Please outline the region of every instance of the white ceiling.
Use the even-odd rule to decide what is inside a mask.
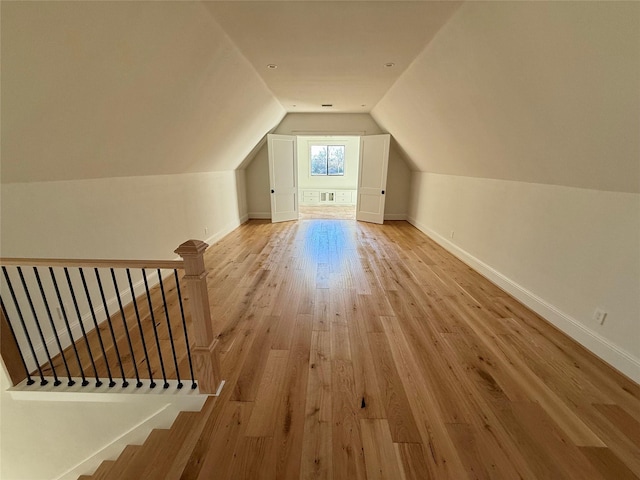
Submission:
[[[369,112],[459,7],[461,2],[401,1],[305,1],[293,2],[271,1],[216,1],[204,3],[214,18],[249,61],[288,112]],[[267,64],[277,64],[277,69],[268,69]],[[388,63],[394,63],[393,67],[384,67]],[[333,104],[330,109],[321,104]]]

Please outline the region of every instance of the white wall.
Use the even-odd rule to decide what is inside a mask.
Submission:
[[[0,255],[13,257],[172,259],[177,257],[173,250],[190,237],[214,242],[239,225],[243,214],[237,197],[242,187],[242,176],[231,171],[211,173],[26,183],[3,184],[0,189],[0,212],[2,220]],[[2,478],[23,479],[54,478],[144,420],[159,409],[158,405],[132,404],[36,402],[13,401],[4,391],[9,383],[3,378],[1,388]],[[49,347],[56,345],[51,338]]]
[[[234,170],[260,139],[283,118],[285,111],[258,74],[213,18],[211,13],[201,2],[2,2],[2,179],[4,183],[157,175]]]
[[[58,393],[57,401],[46,401],[15,399],[6,389],[11,385],[3,365],[0,365],[0,456],[0,478],[8,480],[76,480],[79,475],[92,473],[104,459],[115,460],[127,444],[142,444],[153,428],[169,428],[180,411],[199,411],[206,399],[205,395],[164,395],[159,390],[152,394],[128,394],[129,401],[75,401],[67,399],[60,402],[60,395],[75,397],[74,393]],[[119,395],[114,393],[96,393],[95,396],[112,397]]]
[[[413,174],[409,216],[420,228],[626,374],[640,381],[640,197],[640,88],[640,4],[631,2],[467,2],[460,8],[372,111],[373,118],[393,135],[417,172]],[[602,327],[591,319],[596,306],[610,312]]]
[[[360,137],[328,136],[299,136],[297,140],[298,170],[299,189],[312,188],[343,189],[356,189],[358,180],[359,148]],[[310,145],[345,145],[345,168],[343,176],[312,176],[310,166]]]
[[[225,172],[63,181],[3,184],[0,189],[2,222],[1,247],[2,256],[17,257],[169,259],[176,258],[175,248],[189,238],[216,240],[239,225],[241,213],[238,206],[235,171]]]
[[[410,221],[426,233],[587,347],[636,381],[640,380],[640,201],[640,195],[520,182],[415,172],[413,176]],[[609,312],[601,326],[591,318],[596,307]]]
[[[340,114],[320,113],[318,114],[288,114],[276,128],[274,133],[288,135],[371,135],[384,133],[369,114]],[[385,219],[405,219],[409,202],[410,172],[403,155],[393,141],[390,149],[385,210]],[[250,218],[270,218],[269,174],[268,169],[268,151],[266,143],[246,167],[247,193],[247,206]]]
[[[375,121],[393,136],[408,156],[414,170],[446,174],[542,183],[621,192],[640,192],[640,46],[640,3],[636,2],[465,2],[371,112]]]

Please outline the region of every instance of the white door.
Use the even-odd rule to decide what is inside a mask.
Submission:
[[[362,136],[360,142],[360,156],[356,216],[357,220],[382,224],[384,219],[385,196],[390,139],[390,134],[381,134],[383,135]]]
[[[298,219],[298,189],[297,166],[297,144],[295,136],[268,134],[268,149],[271,203],[271,215],[273,223]]]

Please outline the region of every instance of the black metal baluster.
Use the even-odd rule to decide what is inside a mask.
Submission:
[[[192,389],[197,388],[197,384],[195,380],[190,349],[190,347],[187,328],[182,299],[177,270],[174,269],[174,274],[181,315],[184,332],[186,346],[191,378],[192,382]]]
[[[180,379],[180,376],[177,358],[174,341],[172,332],[170,319],[167,305],[163,283],[162,279],[161,270],[157,268],[157,273],[162,296],[165,314],[172,352],[178,384],[176,388],[181,389],[183,385]]]
[[[44,378],[44,376],[34,349],[32,341],[27,328],[11,282],[6,267],[2,266],[2,268],[12,299],[20,320],[22,328],[28,343],[32,356],[34,360],[41,380],[40,384],[43,386],[49,382]]]
[[[51,358],[43,332],[38,318],[31,298],[31,295],[28,289],[21,267],[17,267],[17,269],[25,295],[26,295],[35,323],[49,364],[51,368],[54,379],[54,386],[57,386],[61,384]]]
[[[126,270],[130,291],[132,295],[133,304],[141,339],[149,376],[150,380],[150,387],[154,388],[156,385],[154,381],[149,359],[145,338],[139,312],[136,298],[132,281],[130,271],[128,268]]]
[[[87,386],[89,383],[86,378],[77,347],[75,343],[65,307],[63,302],[53,268],[49,266],[49,270],[52,281],[67,330],[68,335],[74,350],[80,373],[82,380],[82,386]],[[66,267],[63,268],[66,276],[70,292],[75,306],[79,324],[88,349],[89,354],[96,376],[96,386],[102,385],[98,378],[97,371],[88,342],[77,303],[75,293]]]
[[[63,350],[56,327],[54,323],[42,283],[39,274],[37,267],[33,267],[34,274],[39,287],[40,292],[51,327],[64,365],[67,372],[68,382],[68,386],[72,386],[75,382],[72,379],[68,364],[65,357]]]
[[[145,269],[142,269],[143,278],[149,307],[150,315],[153,327],[155,340],[160,363],[163,379],[164,381],[163,388],[168,388],[169,384],[167,381],[163,358],[160,345],[157,331],[157,327],[153,311],[153,307],[150,293],[147,279]]]
[[[109,379],[109,387],[113,387],[116,384],[112,376],[109,364],[104,345],[100,332],[97,320],[88,288],[84,274],[82,268],[79,268],[79,271],[87,300],[94,325],[98,338],[104,360],[106,366]],[[96,379],[98,379],[98,376],[96,372]],[[100,386],[97,382],[95,386]]]
[[[118,286],[113,268],[110,268],[111,275],[114,287],[116,294],[121,316],[123,324],[130,351],[136,378],[136,387],[139,388],[142,386],[137,366],[134,352],[128,328]],[[132,296],[135,295],[131,291]]]
[[[103,304],[104,309],[112,340],[118,361],[119,366],[123,382],[122,386],[127,388],[128,384],[126,379],[118,346],[110,316],[99,273],[98,268],[94,268],[94,270],[100,293]]]
[[[27,380],[27,385],[31,385],[36,382],[32,379],[20,347],[12,324],[9,318],[9,316],[5,307],[4,302],[0,296],[0,305],[14,340],[18,348],[20,359],[25,371]]]

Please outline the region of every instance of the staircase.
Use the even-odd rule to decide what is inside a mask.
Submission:
[[[103,461],[92,475],[81,475],[78,480],[177,480],[181,478],[197,446],[201,435],[213,410],[218,397],[210,397],[206,402],[200,412],[180,412],[170,429],[154,429],[142,445],[129,445],[121,453],[117,459]]]

